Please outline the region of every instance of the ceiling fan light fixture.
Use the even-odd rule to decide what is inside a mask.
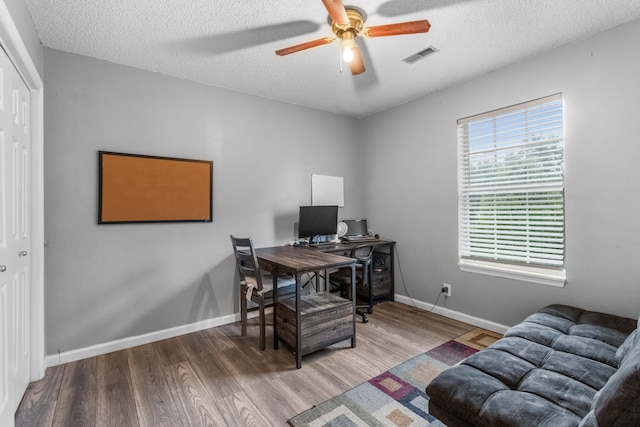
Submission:
[[[345,31],[340,34],[341,38],[341,47],[343,52],[342,57],[345,62],[352,62],[354,55],[352,49],[355,45],[355,39],[354,34],[350,31]]]
[[[352,61],[354,56],[353,53],[351,46],[345,46],[343,50],[343,60],[348,63]]]

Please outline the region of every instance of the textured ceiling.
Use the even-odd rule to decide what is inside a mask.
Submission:
[[[273,54],[276,49],[332,35],[322,0],[263,0],[254,2],[231,0],[26,0],[44,46],[268,98],[357,117],[363,117],[418,98],[435,91],[523,59],[590,36],[621,24],[640,18],[640,0],[353,0],[344,2],[367,12],[365,26],[428,19],[432,26],[428,33],[367,39],[358,37],[367,72],[353,77],[346,66],[341,74],[338,42],[282,57]],[[402,59],[432,45],[440,51],[411,66]]]

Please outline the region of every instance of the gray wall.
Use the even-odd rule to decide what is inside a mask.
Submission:
[[[529,313],[549,303],[564,303],[634,317],[640,315],[640,224],[640,181],[638,174],[640,143],[635,126],[640,116],[640,51],[636,43],[640,38],[640,20],[573,45],[567,46],[383,113],[362,120],[360,138],[368,145],[364,173],[366,212],[377,233],[396,239],[406,290],[397,282],[396,291],[424,302],[434,303],[443,282],[453,284],[452,297],[445,302],[446,308],[508,325],[516,323]],[[458,271],[457,262],[457,208],[456,119],[560,92],[564,94],[565,104],[566,170],[566,254],[567,284],[563,289]]]
[[[235,269],[229,235],[252,236],[257,247],[282,244],[293,238],[299,205],[310,204],[311,173],[344,176],[346,207],[340,211],[341,218],[359,216],[362,212],[357,151],[358,120],[214,88],[56,50],[45,49],[45,240],[50,244],[46,251],[46,326],[47,354],[66,351],[236,313],[239,299],[234,282]],[[214,160],[213,208],[214,222],[207,224],[165,224],[97,225],[97,150]]]

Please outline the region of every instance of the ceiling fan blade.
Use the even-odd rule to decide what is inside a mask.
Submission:
[[[344,6],[342,0],[322,0],[323,3],[328,12],[329,15],[333,21],[335,23],[339,25],[349,25],[350,21],[348,17]]]
[[[357,45],[356,47],[352,47],[353,58],[350,63],[349,63],[352,75],[357,75],[362,73],[365,71],[365,67],[360,50]]]
[[[420,21],[415,21],[392,24],[368,27],[363,30],[363,34],[368,37],[376,37],[398,35],[402,35],[428,32],[431,26],[428,20],[418,20]]]
[[[318,39],[311,41],[292,46],[286,48],[280,49],[275,52],[277,56],[283,56],[294,53],[304,50],[323,45],[331,43],[335,39],[330,37],[326,37],[324,38]]]

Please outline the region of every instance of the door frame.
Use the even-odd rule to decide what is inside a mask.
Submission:
[[[31,192],[30,208],[31,218],[31,252],[30,257],[31,267],[30,312],[30,381],[36,381],[44,376],[45,368],[44,293],[44,197],[43,120],[43,95],[44,83],[31,57],[4,1],[0,5],[0,44],[29,89],[31,101],[30,123],[31,139],[31,172],[30,176]]]

